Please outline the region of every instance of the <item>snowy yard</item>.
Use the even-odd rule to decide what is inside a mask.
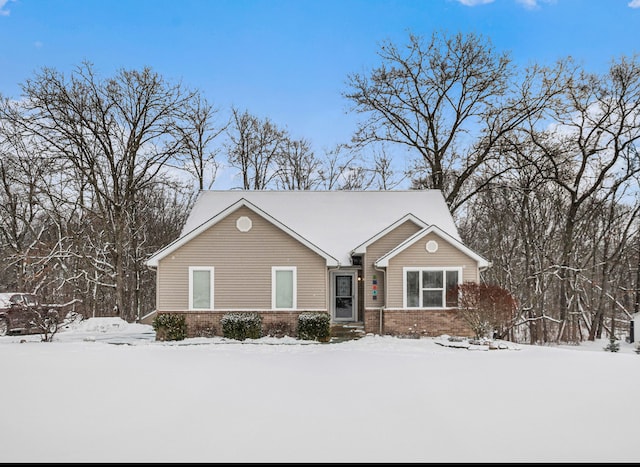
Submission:
[[[53,343],[39,343],[39,335],[0,337],[0,396],[4,403],[0,423],[0,462],[553,462],[640,462],[640,358],[632,344],[622,343],[619,353],[602,351],[608,340],[576,346],[550,347],[507,344],[507,350],[483,350],[443,347],[434,339],[405,339],[371,336],[349,342],[324,344],[269,338],[239,342],[216,338],[200,338],[174,342],[156,342],[151,326],[127,323],[116,318],[93,318],[57,334]]]

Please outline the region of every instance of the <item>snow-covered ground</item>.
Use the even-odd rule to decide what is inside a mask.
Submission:
[[[91,318],[58,333],[52,343],[41,343],[39,335],[0,337],[0,398],[4,402],[0,419],[0,462],[640,462],[640,358],[633,345],[621,341],[619,353],[604,352],[607,340],[573,346],[539,346],[497,342],[493,351],[486,346],[450,347],[449,339],[404,339],[369,335],[357,341],[324,344],[287,338],[265,338],[241,342],[218,338],[197,338],[176,342],[157,342],[151,325],[129,324],[117,318]]]

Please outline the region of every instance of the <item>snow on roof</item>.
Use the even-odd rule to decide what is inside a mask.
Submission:
[[[4,308],[9,306],[10,304],[10,297],[14,294],[8,293],[0,293],[0,308]]]
[[[434,233],[457,248],[464,253],[477,261],[480,268],[488,268],[491,264],[490,262],[467,247],[458,240],[453,238],[446,238],[449,236],[441,230],[437,225],[432,225],[416,233],[375,261],[374,265],[377,267],[387,267],[390,259],[394,257],[399,253],[403,251],[430,233]]]
[[[33,297],[34,295],[29,293],[21,292],[6,292],[4,293],[0,293],[0,307],[6,307],[10,305],[11,301],[11,297],[15,295],[27,295]]]
[[[186,232],[173,242],[152,256],[146,263],[151,266],[157,266],[159,260],[168,254],[191,240],[210,227],[231,214],[241,207],[246,207],[252,211],[291,236],[327,260],[327,266],[339,266],[341,262],[296,232],[244,198],[242,198],[237,201],[190,231]]]
[[[207,190],[201,191],[182,230],[181,238],[241,199],[245,199],[265,212],[345,265],[349,264],[352,250],[371,239],[391,225],[407,215],[411,215],[428,225],[435,225],[460,242],[460,236],[440,190],[354,191],[293,191]]]

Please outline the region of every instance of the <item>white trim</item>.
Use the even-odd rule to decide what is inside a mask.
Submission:
[[[272,283],[272,309],[277,311],[284,310],[297,310],[297,267],[293,266],[273,266],[272,269],[271,281]],[[288,308],[280,308],[276,307],[276,271],[292,271],[293,291],[292,303],[292,307]]]
[[[207,311],[214,310],[214,267],[202,266],[189,266],[188,289],[188,307],[189,311]],[[193,303],[193,271],[206,271],[210,272],[210,295],[209,300],[210,308],[194,308]]]
[[[422,309],[453,309],[457,307],[446,307],[446,274],[443,274],[447,271],[458,271],[458,285],[462,284],[462,279],[463,267],[413,267],[409,266],[407,267],[403,267],[402,279],[403,287],[403,309],[409,310]],[[445,306],[431,307],[427,307],[422,304],[423,299],[422,294],[423,289],[421,284],[422,280],[422,271],[443,271],[442,304]],[[419,280],[420,287],[419,288],[419,306],[415,307],[408,307],[407,302],[407,283],[406,276],[408,271],[420,271]]]
[[[466,255],[475,260],[478,264],[479,269],[484,269],[491,266],[491,263],[483,257],[473,251],[462,243],[451,236],[435,225],[432,225],[418,232],[378,259],[374,262],[374,266],[380,268],[388,266],[390,260],[398,254],[411,246],[429,234],[434,233],[442,239],[450,244]]]
[[[158,267],[160,260],[166,257],[173,252],[235,211],[242,207],[246,207],[269,222],[273,224],[325,259],[327,266],[340,266],[340,262],[335,258],[324,251],[296,232],[244,198],[242,198],[218,213],[205,222],[163,248],[150,257],[146,262],[147,267]]]
[[[358,312],[358,291],[357,270],[350,270],[341,269],[330,271],[330,311],[331,321],[336,322],[353,322],[357,320]],[[352,280],[352,293],[353,297],[352,314],[351,318],[336,318],[335,313],[335,301],[336,297],[335,282],[335,276],[338,275],[351,276]]]
[[[252,220],[247,216],[240,216],[236,221],[236,226],[237,230],[244,233],[250,231],[252,227]]]
[[[413,222],[418,226],[424,229],[428,227],[428,224],[423,221],[410,213],[404,216],[381,231],[376,234],[372,237],[352,250],[351,255],[357,255],[366,253],[366,248],[373,243],[389,233],[390,232],[407,221],[409,220]]]
[[[438,251],[439,246],[436,240],[430,240],[426,242],[425,248],[428,253],[434,253]]]

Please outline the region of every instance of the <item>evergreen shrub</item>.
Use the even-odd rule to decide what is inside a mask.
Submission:
[[[325,312],[302,312],[298,317],[298,325],[297,334],[299,339],[306,340],[316,340],[322,342],[329,342],[331,337],[330,320],[329,314]]]
[[[156,340],[163,341],[167,341],[182,340],[186,338],[187,332],[186,319],[184,315],[178,314],[159,314],[152,322],[153,329],[156,331]]]
[[[618,352],[620,347],[619,343],[616,340],[614,336],[610,336],[609,344],[603,349],[606,351],[614,352]]]
[[[224,337],[234,339],[236,340],[255,339],[262,337],[262,318],[258,313],[252,312],[234,312],[230,313],[226,313],[220,320]]]

